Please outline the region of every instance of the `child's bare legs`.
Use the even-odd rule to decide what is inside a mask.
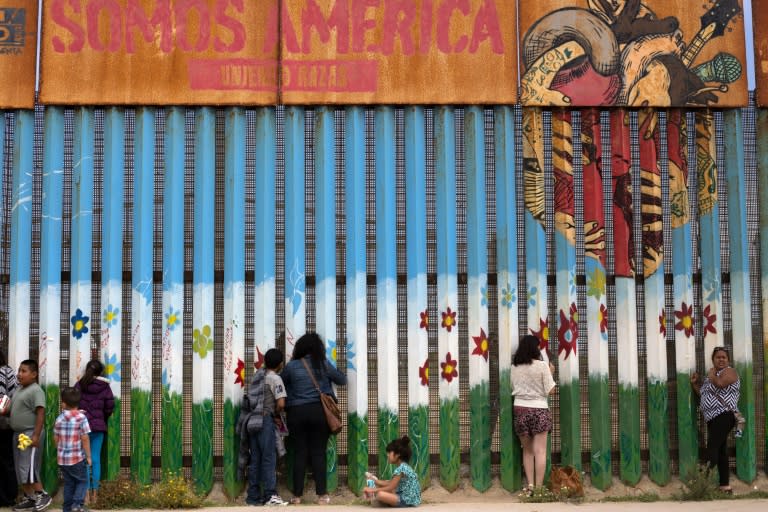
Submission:
[[[533,436],[532,443],[532,455],[535,468],[535,486],[539,487],[543,485],[544,477],[546,468],[547,448],[547,442],[548,432],[543,432]],[[526,468],[526,474],[528,477],[528,472]],[[529,483],[531,481],[529,477]]]
[[[390,506],[399,506],[399,496],[395,493],[384,491],[380,491],[375,494],[377,500],[381,503]]]
[[[534,458],[533,439],[527,435],[523,435],[518,437],[521,442],[523,454],[523,463],[526,479],[529,485],[534,485]]]

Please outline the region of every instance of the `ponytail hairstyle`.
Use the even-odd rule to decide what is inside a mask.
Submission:
[[[391,441],[386,447],[386,452],[392,452],[403,462],[408,462],[412,454],[412,450],[410,444],[410,438],[406,435],[401,438]]]
[[[81,378],[79,382],[81,389],[85,390],[94,380],[102,374],[104,367],[102,363],[99,360],[95,359],[87,363],[84,375]]]

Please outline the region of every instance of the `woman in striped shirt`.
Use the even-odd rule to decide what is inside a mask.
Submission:
[[[0,416],[0,507],[5,507],[14,505],[18,493],[18,489],[14,467],[12,446],[13,432],[10,427],[9,421],[7,416]],[[17,387],[15,371],[8,364],[5,352],[0,349],[0,398],[4,396],[12,396]]]
[[[694,391],[701,396],[700,409],[707,424],[707,436],[706,461],[710,467],[717,467],[719,475],[720,490],[727,493],[732,493],[732,489],[729,484],[729,464],[727,452],[727,438],[736,423],[734,412],[737,408],[740,386],[739,374],[730,365],[729,353],[725,347],[715,347],[712,354],[713,365],[709,370],[703,383],[699,384],[699,376],[695,371],[691,376],[691,383]]]

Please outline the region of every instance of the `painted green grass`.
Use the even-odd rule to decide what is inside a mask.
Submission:
[[[183,407],[183,396],[177,393],[171,393],[168,386],[163,386],[162,393],[162,446],[161,457],[163,471],[167,474],[178,474],[182,469],[182,430],[181,426]]]
[[[679,474],[686,475],[694,470],[699,462],[699,457],[697,417],[697,406],[691,386],[689,373],[677,373],[677,417],[679,460]]]
[[[368,458],[369,454],[368,445],[368,420],[367,416],[361,417],[355,413],[350,413],[348,416],[349,434],[348,439],[348,485],[351,491],[356,495],[360,495],[365,484],[365,473],[368,467]]]
[[[420,484],[423,489],[429,486],[430,481],[429,470],[430,465],[429,440],[429,406],[409,407],[409,436],[412,442],[413,453],[410,461],[411,465],[418,476]]]
[[[611,421],[609,391],[609,385],[607,376],[589,376],[589,408],[591,447],[590,472],[592,485],[601,490],[606,490],[611,486],[612,480],[611,455]]]
[[[670,448],[668,422],[669,421],[667,384],[663,382],[649,382],[647,386],[648,418],[648,439],[650,456],[649,465],[649,475],[651,480],[658,485],[666,485],[670,479],[670,459],[669,454]]]
[[[735,365],[742,384],[740,390],[738,406],[739,410],[747,420],[742,437],[736,439],[736,473],[740,480],[749,483],[753,481],[757,475],[756,446],[755,411],[754,383],[753,364],[737,363]]]
[[[235,432],[240,410],[239,402],[235,406],[230,399],[224,400],[223,421],[223,485],[226,496],[230,499],[234,499],[242,492],[243,486],[243,480],[238,473],[239,436]]]
[[[561,464],[574,467],[581,471],[582,466],[581,461],[581,436],[580,423],[581,415],[580,392],[578,381],[572,381],[568,383],[560,385],[559,394],[560,428],[561,450]]]
[[[326,453],[327,475],[327,489],[329,492],[333,492],[337,490],[339,481],[338,476],[338,465],[337,442],[337,436],[333,435],[329,437]]]
[[[470,473],[473,487],[482,493],[491,486],[491,462],[490,458],[491,452],[490,421],[490,396],[489,381],[484,381],[470,389]]]
[[[115,407],[113,412],[107,422],[107,431],[105,444],[106,458],[102,460],[102,480],[111,481],[116,480],[120,474],[121,454],[121,402],[120,398],[115,397]]]
[[[198,404],[192,403],[192,478],[196,492],[200,495],[206,495],[211,491],[213,484],[213,447],[212,443],[213,429],[213,400],[207,399]]]
[[[634,486],[640,481],[641,475],[640,442],[640,412],[639,391],[637,387],[619,384],[618,388],[619,402],[619,440],[620,462],[620,477],[623,482]]]
[[[502,487],[508,491],[513,492],[519,490],[522,486],[521,470],[522,466],[521,447],[518,439],[514,433],[514,419],[512,393],[510,377],[511,372],[508,368],[500,371],[499,382],[499,427],[500,441],[500,475]]]
[[[152,436],[152,419],[151,392],[132,388],[131,393],[131,475],[136,482],[143,484],[149,484],[151,480]]]
[[[454,399],[441,401],[440,410],[440,422],[439,426],[440,434],[440,479],[443,487],[447,490],[452,492],[457,489],[459,482],[460,456],[459,407],[459,399]]]
[[[53,384],[43,386],[46,402],[44,429],[44,445],[41,447],[43,451],[42,460],[42,468],[41,477],[44,488],[48,493],[53,494],[57,492],[59,482],[58,478],[57,449],[54,440],[53,431],[54,423],[60,412],[59,404],[60,392],[60,386]]]
[[[388,463],[387,457],[386,446],[393,440],[399,438],[399,417],[395,412],[385,408],[380,408],[378,412],[379,445],[378,448],[378,476],[382,479],[389,479],[391,478],[394,467]]]

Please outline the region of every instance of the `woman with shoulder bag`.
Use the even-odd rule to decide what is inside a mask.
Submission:
[[[730,365],[729,353],[725,347],[715,347],[711,357],[713,364],[702,384],[699,383],[699,376],[695,371],[690,378],[693,389],[701,398],[700,409],[707,424],[707,434],[706,461],[710,468],[718,467],[720,491],[727,493],[732,493],[732,489],[729,484],[729,462],[727,452],[727,436],[736,424],[736,415],[740,389],[740,381],[738,373]]]
[[[307,333],[300,337],[294,347],[292,358],[281,374],[287,393],[286,408],[288,427],[294,448],[293,475],[293,495],[290,504],[299,504],[303,495],[306,463],[309,456],[318,496],[318,503],[323,504],[331,503],[327,490],[326,449],[330,432],[316,383],[321,392],[335,397],[331,383],[345,385],[348,379],[327,360],[323,342],[317,333]]]
[[[8,416],[0,416],[0,508],[15,505],[18,490],[13,453],[13,431],[10,427]],[[8,364],[5,352],[0,349],[0,399],[6,396],[11,397],[17,388],[17,384],[15,371]]]

